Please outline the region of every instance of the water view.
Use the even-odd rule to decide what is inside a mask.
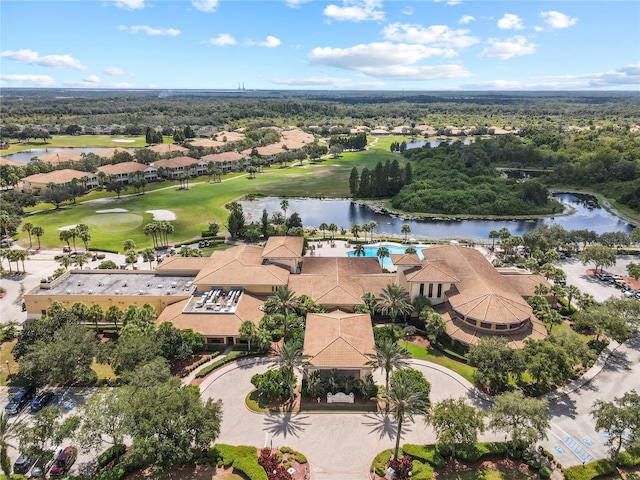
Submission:
[[[375,235],[403,236],[401,228],[404,223],[408,223],[411,228],[410,238],[430,240],[449,239],[487,239],[490,231],[506,227],[514,235],[519,235],[537,228],[543,224],[551,225],[556,224],[563,226],[567,230],[589,229],[600,233],[616,231],[632,232],[633,227],[595,204],[593,197],[570,194],[558,194],[554,196],[563,203],[568,211],[573,211],[570,215],[530,220],[484,220],[480,219],[458,220],[448,220],[430,219],[424,220],[404,219],[375,211],[368,206],[355,204],[350,199],[308,199],[290,198],[287,214],[297,212],[301,217],[304,225],[317,228],[322,223],[333,223],[341,228],[350,229],[353,224],[362,224],[374,221],[378,224]],[[271,214],[280,210],[280,198],[267,197],[257,200],[240,202],[243,208],[248,221],[259,221],[264,208]]]
[[[105,148],[35,148],[33,149],[27,150],[3,156],[5,158],[24,163],[29,163],[33,157],[46,154],[62,152],[68,152],[68,151],[79,154],[99,151]]]

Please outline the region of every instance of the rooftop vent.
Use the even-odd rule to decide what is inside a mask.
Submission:
[[[101,286],[99,287],[103,286],[103,282],[101,281],[100,280],[97,284],[97,286]]]
[[[119,290],[115,290],[115,295],[120,295],[121,293],[121,291]]]
[[[92,290],[88,290],[87,294],[88,293],[90,295],[94,293],[94,291]]]
[[[122,287],[127,287],[127,282],[126,281],[122,283]]]
[[[147,283],[147,287],[150,287],[151,286],[151,282],[149,280]]]
[[[66,294],[68,294],[68,295],[72,293],[72,291],[70,290],[66,290]]]
[[[144,295],[145,292],[143,290],[139,290],[138,293],[140,295]]]

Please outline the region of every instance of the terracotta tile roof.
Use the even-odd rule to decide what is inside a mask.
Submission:
[[[511,284],[508,278],[503,277],[484,257],[479,251],[468,247],[452,246],[435,246],[423,251],[428,261],[435,260],[445,261],[460,281],[447,293],[447,297],[454,310],[463,318],[469,317],[481,322],[498,323],[511,323],[523,321],[533,316],[532,309]]]
[[[224,336],[238,336],[239,327],[243,321],[249,320],[258,325],[263,313],[260,307],[263,303],[263,301],[245,292],[244,292],[234,313],[182,313],[184,308],[188,303],[189,299],[167,306],[158,317],[156,321],[157,325],[165,321],[170,321],[177,329],[185,329],[190,328],[197,332],[209,337]]]
[[[539,340],[546,338],[547,334],[546,328],[542,322],[533,316],[530,319],[522,328],[515,331],[498,331],[489,332],[475,328],[465,323],[463,320],[459,319],[453,310],[447,308],[446,304],[437,309],[445,322],[446,330],[446,334],[452,338],[464,344],[471,345],[477,345],[481,339],[488,336],[497,335],[507,338],[509,346],[515,349],[520,349],[524,347],[524,341],[528,338]]]
[[[329,313],[311,314],[307,315],[303,353],[308,359],[311,366],[322,368],[356,368],[365,367],[371,359],[369,355],[375,355],[375,346],[370,316],[366,314],[351,314],[336,310]]]
[[[182,156],[168,159],[157,160],[151,164],[157,168],[161,167],[168,168],[174,168],[185,167],[200,163],[199,160],[191,157]]]
[[[132,149],[122,148],[106,148],[108,149],[104,149],[94,152],[97,156],[108,159],[111,159],[118,152],[124,152],[128,153],[133,156],[136,152]]]
[[[81,160],[83,157],[79,154],[73,152],[67,151],[59,152],[41,155],[37,157],[40,161],[55,164],[66,162],[75,162]]]
[[[280,143],[276,143],[278,144],[274,144],[261,147],[257,147],[258,154],[262,156],[268,156],[277,154],[283,152],[284,150],[282,146],[284,144]]]
[[[390,258],[393,264],[399,266],[421,266],[421,260],[417,254],[408,254],[404,253],[402,254],[391,254]]]
[[[134,162],[123,162],[118,164],[108,165],[104,165],[97,168],[97,170],[109,175],[114,175],[127,173],[131,173],[141,171],[145,171],[150,166]]]
[[[31,175],[22,179],[23,183],[37,183],[46,184],[50,183],[61,184],[69,183],[74,179],[80,179],[87,176],[92,176],[94,175],[89,173],[70,169],[64,169],[60,170],[55,170],[51,172]]]
[[[213,147],[219,147],[225,144],[223,143],[225,142],[210,139],[206,138],[199,138],[201,139],[197,139],[189,141],[189,142],[192,146]]]
[[[176,271],[184,273],[190,273],[194,275],[198,274],[209,259],[198,257],[189,257],[171,256],[169,257],[164,257],[162,262],[156,267],[156,271],[159,272],[166,273]]]
[[[535,295],[535,287],[542,283],[548,287],[552,287],[543,276],[535,274],[515,274],[513,275],[508,275],[507,278],[511,285],[520,296],[525,297],[529,297]]]
[[[21,167],[25,167],[26,165],[25,163],[12,160],[7,158],[1,157],[0,158],[0,165],[11,166]]]
[[[409,282],[426,283],[459,283],[460,281],[445,260],[423,260],[420,265],[420,266],[405,273],[406,278]]]
[[[173,144],[159,144],[147,148],[152,151],[156,153],[162,154],[172,152],[176,152],[176,151],[184,153],[188,152],[188,148]]]
[[[280,236],[271,236],[267,241],[264,247],[262,257],[266,259],[269,258],[301,258],[304,242],[304,237]]]
[[[214,251],[208,261],[202,265],[202,269],[194,281],[195,285],[238,286],[243,286],[247,287],[261,285],[283,286],[287,285],[289,277],[289,271],[274,265],[262,265],[262,247],[244,245],[223,251]]]
[[[362,294],[369,292],[379,295],[388,284],[395,283],[396,275],[382,273],[377,259],[360,257],[304,257],[302,260],[301,275],[291,275],[289,279],[289,288],[299,296],[304,294],[308,295],[323,306],[349,308],[362,303]]]
[[[236,161],[244,159],[245,155],[234,151],[225,152],[216,154],[210,154],[203,157],[202,156],[202,160],[208,162],[212,161],[215,162],[219,162]]]

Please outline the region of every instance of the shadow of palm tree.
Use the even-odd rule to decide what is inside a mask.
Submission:
[[[363,425],[370,427],[372,427],[369,433],[377,433],[380,439],[387,437],[390,439],[395,439],[397,431],[396,429],[397,423],[390,414],[379,413],[375,414],[368,414],[363,416],[369,421],[363,420]],[[403,426],[402,432],[403,434],[408,430],[407,426]]]
[[[285,438],[289,435],[298,437],[300,433],[305,431],[306,426],[310,425],[310,423],[304,421],[308,419],[308,416],[302,416],[298,413],[292,412],[287,412],[285,413],[278,413],[270,414],[264,418],[265,427],[262,429],[269,432],[273,437],[280,435]]]

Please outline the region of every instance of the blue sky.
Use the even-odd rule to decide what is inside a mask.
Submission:
[[[158,88],[235,89],[242,84],[247,89],[414,90],[640,90],[640,3],[636,0],[569,1],[399,0],[177,0],[78,0],[58,1],[0,0],[0,87],[116,88]]]

